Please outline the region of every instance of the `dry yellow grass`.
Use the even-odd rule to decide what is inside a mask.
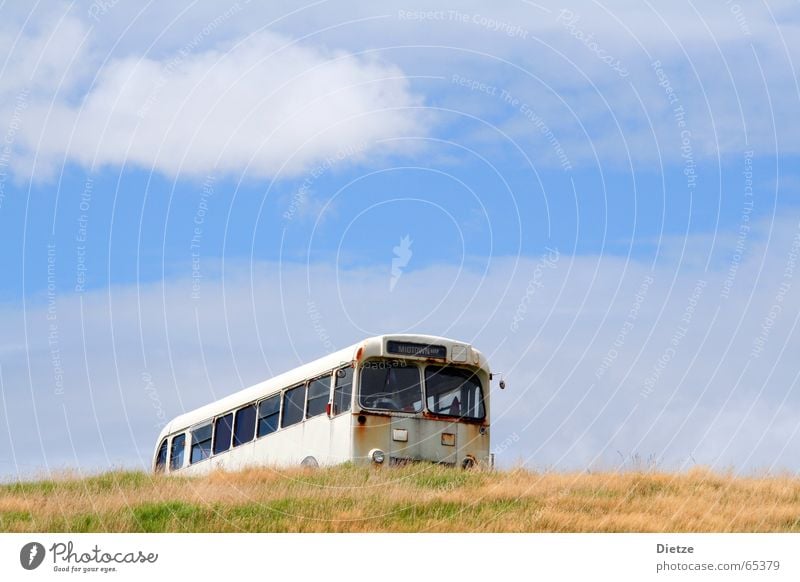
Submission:
[[[114,472],[82,479],[68,477],[0,486],[0,530],[7,532],[41,531],[62,532],[108,531],[113,532],[491,532],[775,532],[800,531],[800,479],[793,477],[733,477],[702,470],[679,473],[645,472],[597,473],[469,472],[423,464],[399,468],[343,467],[315,470],[254,469],[239,473],[220,473],[200,478],[163,477],[134,472]]]

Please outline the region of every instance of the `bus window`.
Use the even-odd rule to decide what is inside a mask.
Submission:
[[[302,385],[288,390],[284,392],[283,407],[283,416],[281,422],[281,428],[290,426],[299,422],[303,419],[303,413],[305,397],[305,385]]]
[[[216,454],[227,451],[231,447],[231,442],[233,415],[232,412],[217,418],[215,422],[213,452]]]
[[[336,371],[335,378],[335,384],[333,404],[333,414],[336,415],[346,411],[350,410],[352,390],[353,367],[347,367]]]
[[[280,396],[276,395],[261,402],[259,406],[259,415],[257,436],[261,437],[276,431],[278,428],[278,424],[280,408]]]
[[[256,410],[255,403],[239,409],[236,413],[234,428],[233,446],[235,447],[253,440],[255,432]]]
[[[173,437],[170,452],[170,471],[173,471],[182,468],[184,463],[185,445],[185,441],[186,437],[185,432],[181,434]]]
[[[165,468],[167,457],[167,439],[165,438],[162,442],[159,448],[156,460],[155,468],[156,472],[163,472]]]
[[[210,457],[211,453],[212,427],[211,422],[192,431],[192,441],[190,457],[190,464],[196,463]]]
[[[363,407],[368,408],[394,411],[419,412],[422,408],[422,398],[420,380],[420,371],[415,365],[396,360],[380,360],[365,363],[360,375],[360,402]]]
[[[306,418],[310,418],[325,413],[326,407],[329,401],[330,391],[330,376],[327,376],[314,380],[309,383],[307,398],[306,413]]]
[[[485,415],[482,390],[480,381],[474,373],[464,369],[440,366],[427,366],[425,370],[425,380],[426,402],[428,410],[432,413],[445,416],[474,419],[483,419]]]

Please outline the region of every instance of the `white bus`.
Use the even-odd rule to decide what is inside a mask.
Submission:
[[[152,464],[153,471],[194,475],[221,469],[232,471],[254,466],[319,466],[348,462],[392,465],[418,461],[427,461],[466,468],[493,464],[489,443],[489,367],[483,354],[466,343],[434,336],[414,335],[388,335],[373,337],[177,417],[163,428],[157,442]]]

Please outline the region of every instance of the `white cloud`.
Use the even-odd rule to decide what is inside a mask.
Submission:
[[[549,144],[525,115],[499,100],[455,86],[450,80],[454,73],[506,89],[544,120],[574,165],[593,165],[596,152],[602,162],[680,162],[680,137],[670,104],[650,64],[661,60],[686,112],[695,156],[702,160],[752,147],[759,155],[800,152],[797,81],[792,55],[798,52],[796,25],[785,16],[794,4],[701,6],[686,2],[647,6],[635,1],[606,6],[582,0],[563,5],[516,3],[489,7],[479,2],[440,4],[434,14],[425,2],[408,2],[400,8],[368,5],[341,7],[327,3],[300,8],[292,3],[235,3],[223,10],[214,2],[166,3],[144,7],[120,1],[94,16],[84,8],[62,5],[65,17],[35,14],[23,30],[12,28],[27,16],[21,9],[9,15],[0,43],[9,54],[9,64],[0,74],[0,94],[7,96],[32,83],[25,78],[34,70],[36,86],[17,145],[29,154],[14,161],[19,173],[31,172],[34,152],[38,170],[56,170],[64,161],[119,165],[125,163],[158,171],[204,175],[211,167],[261,176],[296,173],[344,148],[366,143],[373,156],[375,139],[427,133],[430,122],[417,106],[427,103],[460,109],[499,126],[529,150],[538,163],[560,165]],[[486,139],[486,130],[442,113],[438,119],[453,121],[461,140]],[[601,60],[601,54],[618,59],[630,74],[623,78]],[[0,107],[0,119],[11,116],[8,104]],[[382,148],[400,147],[400,141],[383,142]],[[416,80],[417,74],[440,79]],[[505,138],[489,131],[494,141]]]
[[[74,88],[74,83],[86,73],[87,61],[87,27],[78,20],[56,10],[40,17],[33,17],[25,27],[15,26],[15,18],[9,17],[0,27],[0,52],[3,56],[0,72],[0,96],[5,100],[11,98],[20,91],[25,89],[40,97],[51,95],[58,89],[66,93]],[[25,17],[21,14],[16,22],[20,26]]]
[[[356,152],[355,160],[366,153],[392,152],[390,144],[376,149],[375,142],[386,138],[423,134],[421,99],[412,93],[402,69],[375,57],[332,50],[263,30],[239,41],[213,44],[212,48],[199,48],[212,40],[204,35],[160,59],[139,55],[102,59],[96,48],[89,56],[79,39],[87,27],[68,14],[56,28],[24,34],[22,44],[9,52],[13,67],[0,80],[0,91],[4,96],[29,85],[24,76],[33,71],[46,82],[34,86],[16,144],[22,156],[17,168],[30,167],[35,156],[38,169],[52,170],[68,160],[88,167],[125,164],[175,175],[203,176],[215,172],[263,176],[292,175],[341,152]],[[86,89],[76,100],[66,90],[79,75]],[[93,81],[81,73],[90,62],[98,67]],[[81,65],[69,70],[73,60]]]

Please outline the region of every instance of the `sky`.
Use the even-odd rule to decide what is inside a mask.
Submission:
[[[170,418],[374,334],[416,332],[470,341],[506,379],[506,390],[491,386],[492,447],[500,466],[549,470],[687,469],[696,465],[740,473],[796,473],[800,444],[800,127],[800,9],[795,1],[635,2],[452,2],[348,3],[344,2],[143,2],[0,3],[0,478],[10,480],[61,472],[148,467],[159,431]]]

